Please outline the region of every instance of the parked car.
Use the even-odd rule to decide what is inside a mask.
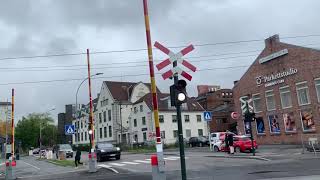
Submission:
[[[202,136],[198,136],[200,137],[192,137],[188,140],[190,141],[188,142],[190,147],[192,147],[196,146],[201,147],[208,145],[209,145],[209,140],[206,138]]]
[[[40,148],[36,148],[32,150],[32,153],[35,154],[39,154],[40,152]]]
[[[73,151],[72,148],[70,144],[59,144],[55,146],[54,151],[56,154],[57,160],[59,157],[59,152],[63,152],[65,154],[66,158],[71,157],[72,159],[73,155]]]
[[[246,136],[234,136],[234,145],[233,145],[235,149],[235,152],[243,152],[250,151],[251,153],[252,149],[251,141],[250,137]],[[229,151],[229,147],[227,150],[223,144],[221,147],[221,151]],[[258,147],[258,146],[255,140],[253,140],[255,149],[259,148]]]
[[[119,147],[116,147],[109,143],[100,143],[98,144],[97,144],[95,148],[96,148],[97,160],[99,162],[100,162],[104,159],[107,158],[107,159],[111,158],[115,158],[115,159],[119,160],[121,156],[121,151]]]
[[[185,146],[188,145],[189,141],[185,138],[183,138],[183,141]],[[177,138],[176,137],[175,146],[179,146],[179,138]]]
[[[226,132],[215,132],[210,134],[210,142],[213,148],[214,152],[218,152],[221,151],[222,146],[224,146],[225,140],[225,135],[228,133]],[[231,132],[227,132],[230,133],[232,133],[235,137],[235,134]]]

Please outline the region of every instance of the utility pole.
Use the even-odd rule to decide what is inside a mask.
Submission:
[[[255,156],[255,152],[254,141],[252,129],[252,122],[254,118],[255,114],[250,112],[249,109],[249,104],[247,100],[246,103],[246,107],[245,118],[246,122],[249,122],[250,137],[251,141],[251,147],[253,155],[254,156]]]

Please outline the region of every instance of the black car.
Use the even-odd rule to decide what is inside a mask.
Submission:
[[[190,147],[199,146],[197,147],[202,147],[208,145],[209,145],[209,140],[205,137],[199,136],[201,137],[192,137],[188,140],[190,141],[188,142]]]
[[[121,153],[120,149],[119,147],[115,147],[111,144],[107,143],[99,143],[101,144],[97,144],[96,147],[97,161],[99,162],[104,159],[106,158],[107,159],[114,158],[118,160],[120,159]]]

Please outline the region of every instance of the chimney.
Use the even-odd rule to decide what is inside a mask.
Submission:
[[[240,80],[237,80],[233,82],[234,84],[234,85]]]
[[[270,48],[271,50],[272,52],[272,50],[275,45],[275,44],[280,42],[280,39],[278,34],[276,34],[266,39],[265,40],[265,46],[266,48]]]

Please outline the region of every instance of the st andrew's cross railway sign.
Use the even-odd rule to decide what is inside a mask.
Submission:
[[[251,106],[252,100],[253,99],[249,99],[246,97],[242,97],[239,99],[241,103],[241,109],[243,114],[247,112],[253,112],[253,108],[254,109],[252,105]]]
[[[182,58],[182,57],[190,52],[194,49],[193,45],[190,45],[183,49],[179,52],[178,53],[174,53],[164,46],[158,42],[155,42],[154,46],[164,53],[168,55],[170,57],[157,64],[156,66],[159,71],[174,62],[180,63],[185,67],[194,72],[196,71],[196,67],[187,61],[183,59]],[[182,76],[188,80],[191,81],[192,77],[190,74],[180,68],[180,67],[177,66],[173,68],[162,74],[163,79],[166,80],[166,79],[171,77],[176,73],[180,74]]]

